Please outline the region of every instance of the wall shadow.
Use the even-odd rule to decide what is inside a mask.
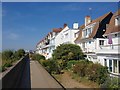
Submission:
[[[2,89],[6,89],[10,88],[14,89],[15,88],[20,88],[29,89],[30,90],[31,88],[31,79],[30,75],[31,77],[30,72],[30,64],[29,55],[26,55],[25,57],[20,60],[20,62],[15,65],[3,78],[2,76]]]
[[[21,80],[19,85],[21,85],[17,88],[26,88],[31,89],[31,81],[30,68],[30,60],[29,57],[26,61],[26,64],[24,68]]]

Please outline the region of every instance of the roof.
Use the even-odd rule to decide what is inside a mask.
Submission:
[[[116,26],[115,25],[115,20],[116,16],[120,15],[120,9],[116,12],[115,12],[110,21],[108,28],[107,27],[106,31],[104,35],[116,32],[119,32],[120,30],[120,25]]]
[[[87,25],[87,26],[91,24],[96,23],[96,25],[94,27],[92,32],[89,36],[89,38],[93,38],[96,34],[97,31],[99,27],[99,22],[100,22],[106,17],[113,12],[110,12],[100,17],[95,19],[96,20],[91,20],[93,21],[88,24]],[[79,27],[80,31],[79,35],[76,39],[75,42],[80,41],[80,40],[82,37],[82,30],[80,30],[85,28],[85,25],[86,24],[82,25]]]
[[[40,40],[37,44],[37,45],[44,41],[47,36],[49,36],[49,35],[53,33],[51,32],[56,32],[57,33],[62,31],[62,28],[53,28],[53,31],[48,33],[44,38],[44,39]]]
[[[53,28],[53,32],[61,32],[62,30],[62,28]]]
[[[111,13],[113,12],[108,12],[108,13],[103,15],[103,16],[100,17],[95,19],[96,20],[91,20],[93,21],[88,24],[88,25],[92,24],[96,22],[100,22],[107,16]]]

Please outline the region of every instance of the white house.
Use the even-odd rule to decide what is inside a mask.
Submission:
[[[108,67],[109,72],[111,72],[111,74],[118,75],[120,75],[120,8],[112,17],[110,21],[109,25],[106,31],[103,36],[106,38],[104,39],[102,39],[102,43],[103,43],[100,47],[96,52],[97,56],[98,59],[101,64]]]
[[[74,40],[78,37],[79,31],[78,27],[78,23],[74,23],[73,25],[73,29],[71,29],[66,25],[68,24],[64,24],[64,27],[62,31],[56,36],[55,41],[55,47],[59,46],[61,44],[68,44],[69,43],[74,44]]]
[[[97,38],[101,38],[101,39],[105,37],[101,36],[104,34],[106,30],[106,26],[108,25],[111,18],[113,14],[110,12],[94,20],[91,20],[90,16],[86,16],[85,19],[85,24],[81,26],[80,25],[80,29],[79,27],[80,31],[79,35],[75,41],[76,44],[79,45],[87,57],[86,58],[91,61],[96,62],[98,62],[97,59],[96,51],[102,43],[102,41]]]
[[[58,34],[59,33],[62,31],[62,28],[54,28],[52,32],[48,33],[46,37],[39,42],[36,46],[36,53],[38,53],[45,56],[47,58],[45,59],[51,58],[53,51],[55,48],[55,38]]]
[[[74,44],[74,40],[78,37],[79,31],[78,27],[78,23],[74,23],[73,25],[73,29],[71,29],[66,25],[68,24],[64,24],[63,30],[62,28],[54,28],[52,32],[48,33],[49,34],[36,45],[36,53],[38,53],[45,56],[46,58],[47,59],[52,57],[53,50],[58,46],[61,44],[70,43]]]

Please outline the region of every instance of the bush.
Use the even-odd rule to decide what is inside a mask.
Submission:
[[[83,58],[83,53],[81,49],[78,45],[72,44],[62,44],[59,46],[54,50],[52,55],[54,60],[67,60],[65,61],[74,60],[78,60]]]
[[[2,52],[2,59],[4,60],[8,60],[12,58],[13,52],[12,50],[6,50]]]
[[[38,60],[38,61],[42,59],[45,60],[45,57],[43,55],[37,54],[31,54],[31,59],[34,60]]]
[[[52,73],[59,74],[60,72],[60,68],[58,64],[55,60],[40,60],[40,62],[50,74]]]
[[[10,50],[6,50],[2,52],[2,66],[0,67],[0,71],[5,71],[7,67],[13,66],[12,65],[12,63],[17,60],[19,60],[23,55],[24,57],[25,51],[22,49],[18,49],[20,50],[13,52],[15,51]]]
[[[89,81],[90,80],[96,82],[99,84],[103,84],[108,76],[108,72],[107,67],[105,67],[97,63],[95,64],[85,60],[83,61],[83,60],[79,62],[80,63],[75,64],[73,68],[73,72],[77,74],[81,77],[87,77]]]
[[[96,63],[97,64],[89,64],[86,69],[86,76],[89,80],[99,83],[97,84],[101,84],[104,83],[108,75],[108,72],[107,67],[105,67],[101,65]]]
[[[76,66],[73,67],[73,72],[78,74],[79,75],[81,76],[79,77],[84,77],[85,75],[85,70],[87,66],[87,64],[88,62],[82,60],[78,63],[74,65]]]
[[[24,49],[19,49],[16,53],[16,55],[20,58],[25,55],[25,53]]]
[[[72,69],[75,64],[79,63],[79,61],[73,60],[72,60],[68,62],[67,65],[67,69]]]
[[[105,79],[107,80],[102,84],[99,86],[102,88],[111,88],[111,90],[113,90],[114,87],[114,90],[118,90],[119,87],[120,89],[120,78],[114,77],[109,77]]]

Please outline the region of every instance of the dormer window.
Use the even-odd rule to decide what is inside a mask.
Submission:
[[[88,28],[88,35],[91,34],[92,31],[91,28]]]
[[[120,16],[118,17],[116,17],[115,20],[115,26],[116,26],[120,25]]]
[[[87,29],[86,29],[82,32],[84,33],[84,37],[88,36],[87,35]]]
[[[92,28],[88,28],[83,31],[84,35],[84,37],[88,37],[92,32]]]

